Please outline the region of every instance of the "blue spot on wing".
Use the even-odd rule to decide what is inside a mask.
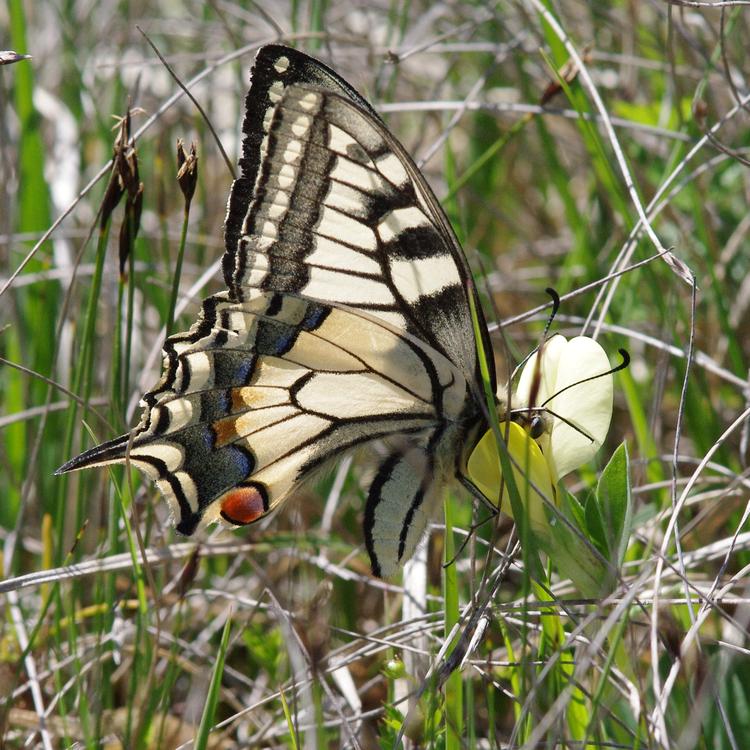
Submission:
[[[330,311],[330,307],[315,303],[311,303],[308,308],[302,323],[302,327],[308,331],[313,330],[320,326],[328,315]]]
[[[256,467],[255,455],[243,445],[229,444],[217,449],[214,431],[208,423],[191,426],[169,436],[170,442],[179,444],[183,450],[183,465],[179,468],[190,476],[197,490],[200,507],[205,507],[217,497],[232,488],[248,479]]]
[[[239,367],[238,372],[239,379],[242,384],[247,384],[255,368],[256,362],[255,356],[248,355]]]
[[[254,369],[256,362],[256,358],[252,353],[232,350],[215,350],[213,354],[214,388],[228,388],[246,385]]]

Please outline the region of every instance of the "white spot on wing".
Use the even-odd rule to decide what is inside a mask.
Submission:
[[[240,310],[232,310],[231,312],[225,313],[227,316],[227,325],[231,330],[236,331],[244,330],[249,326],[248,317]]]
[[[266,238],[277,239],[277,228],[275,224],[271,221],[265,221],[262,227],[261,231],[261,235]]]
[[[303,149],[300,141],[296,140],[291,140],[287,142],[282,157],[285,163],[292,164],[299,160],[300,155]]]
[[[287,57],[281,55],[274,63],[274,67],[278,74],[282,74],[288,69],[289,65],[289,61]]]
[[[365,216],[367,207],[363,200],[367,197],[356,189],[343,184],[335,182],[331,183],[329,192],[325,199],[326,205],[344,212],[358,216]]]
[[[258,287],[262,284],[266,277],[266,270],[254,267],[249,271],[251,272],[245,274],[243,278],[243,284],[249,287]]]
[[[312,122],[312,118],[306,115],[299,115],[292,124],[291,129],[292,132],[295,136],[300,137],[308,131]]]
[[[411,206],[406,208],[396,209],[390,212],[381,222],[378,226],[378,234],[383,242],[387,242],[399,236],[403,231],[414,228],[426,225],[430,222],[427,217],[417,206]]]
[[[284,209],[288,208],[289,204],[289,194],[282,190],[278,190],[274,192],[272,201],[276,205],[283,207]]]
[[[267,211],[268,217],[277,221],[284,215],[286,210],[285,206],[280,205],[274,202],[268,207]]]
[[[355,139],[348,133],[335,125],[329,125],[329,140],[328,147],[332,150],[343,155],[347,155],[347,149],[350,147],[359,145]]]
[[[455,262],[450,254],[406,260],[400,259],[390,260],[391,278],[404,300],[410,303],[418,302],[422,296],[428,296],[440,291],[449,286],[461,283],[459,273]]]
[[[305,259],[307,264],[327,267],[347,271],[347,270],[376,275],[380,275],[382,271],[380,264],[375,260],[331,239],[321,236],[313,236],[313,251]]]
[[[176,471],[174,477],[179,483],[183,493],[189,505],[192,512],[198,512],[199,508],[197,488],[191,476],[186,471]]]
[[[275,104],[277,102],[281,100],[283,93],[284,89],[284,85],[279,81],[274,81],[272,85],[269,87],[268,94],[270,101]]]
[[[294,183],[296,179],[296,171],[290,164],[283,164],[280,169],[277,176],[277,180],[280,188],[286,189],[291,187]]]
[[[308,368],[303,368],[299,364],[281,358],[269,356],[260,356],[252,376],[251,385],[256,386],[265,386],[291,388],[301,377],[309,372]]]
[[[409,176],[404,166],[399,158],[393,153],[389,153],[377,160],[376,167],[385,178],[392,184],[398,188],[408,181]]]
[[[164,442],[155,442],[148,445],[135,447],[131,450],[130,455],[132,459],[137,461],[139,457],[156,459],[162,461],[166,466],[168,471],[174,472],[181,467],[183,459],[183,452],[181,448],[175,444]]]
[[[333,168],[330,173],[330,178],[339,182],[354,186],[364,192],[369,193],[375,192],[380,193],[384,192],[384,183],[383,179],[376,171],[361,165],[343,156],[338,156]]]
[[[253,237],[248,243],[247,262],[247,266],[242,278],[242,283],[247,286],[252,287],[257,287],[262,283],[268,273],[269,265],[268,259],[264,252],[268,247],[272,246],[273,242],[267,238],[259,237]],[[236,330],[243,330],[244,326],[234,326]]]
[[[185,358],[189,367],[191,390],[198,390],[213,383],[213,370],[211,358],[205,352],[195,352],[188,354]]]
[[[319,95],[313,92],[307,92],[299,99],[299,103],[301,108],[307,111],[310,111],[314,109],[318,103],[319,99]]]
[[[376,235],[370,227],[343,213],[324,205],[321,212],[321,217],[315,232],[334,238],[345,238],[348,243],[366,250],[373,251],[377,249]]]
[[[176,398],[164,404],[168,411],[170,419],[169,426],[169,431],[176,431],[187,425],[192,421],[193,413],[193,405],[189,398]]]
[[[388,287],[379,280],[353,277],[345,272],[336,271],[312,267],[310,271],[310,279],[301,292],[305,295],[316,299],[336,301],[345,304],[361,305],[378,304],[394,304],[395,301]]]

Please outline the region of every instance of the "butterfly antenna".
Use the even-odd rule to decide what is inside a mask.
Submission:
[[[539,406],[544,407],[550,401],[569,389],[610,374],[614,374],[628,367],[631,359],[627,349],[621,348],[618,351],[622,359],[618,365],[602,373],[590,376],[570,384],[561,389],[552,395]]]
[[[560,304],[560,299],[559,295],[554,288],[548,286],[545,290],[552,300],[552,310],[549,316],[542,335],[543,340],[546,340],[550,328],[559,310]]]
[[[545,290],[551,298],[552,302],[552,310],[545,325],[542,335],[542,339],[541,343],[526,355],[518,364],[514,369],[511,375],[511,380],[515,379],[516,376],[520,370],[533,355],[541,350],[548,337],[549,330],[559,310],[560,304],[560,297],[554,288],[548,286]]]

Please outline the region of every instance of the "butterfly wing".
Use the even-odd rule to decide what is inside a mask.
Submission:
[[[223,519],[236,525],[251,523],[272,509],[332,456],[360,443],[394,435],[412,435],[416,438],[434,431],[436,422],[455,419],[457,415],[442,408],[459,403],[459,398],[442,399],[439,394],[450,389],[456,381],[450,363],[437,361],[419,346],[375,320],[290,295],[256,291],[240,304],[221,294],[205,300],[200,320],[189,332],[170,337],[165,344],[165,371],[160,385],[144,396],[145,413],[132,438],[127,435],[91,450],[62,467],[62,471],[129,460],[152,477],[171,504],[180,533],[191,535],[200,524]],[[399,366],[397,383],[386,374],[396,361]]]
[[[243,173],[233,186],[226,225],[225,281],[239,298],[246,286],[287,291],[364,310],[419,337],[456,364],[470,383],[480,381],[468,297],[471,293],[481,317],[481,309],[465,257],[440,206],[416,165],[375,113],[349,85],[320,62],[287,47],[272,45],[259,50],[253,73],[244,126]],[[486,351],[492,351],[483,319],[481,327]]]
[[[201,525],[221,518],[235,525],[254,522],[285,499],[317,469],[344,450],[371,440],[386,439],[393,448],[382,462],[369,491],[364,530],[374,573],[388,575],[411,554],[430,518],[439,486],[459,468],[468,430],[474,430],[482,412],[473,395],[478,369],[467,295],[475,293],[463,255],[440,208],[420,173],[366,102],[333,72],[313,59],[288,48],[273,45],[258,52],[247,102],[241,176],[232,187],[225,230],[227,248],[222,264],[229,291],[206,299],[198,322],[188,331],[165,341],[163,380],[143,398],[144,414],[134,433],[93,448],[60,468],[65,471],[125,460],[126,455],[154,479],[173,509],[180,533],[191,534]]]

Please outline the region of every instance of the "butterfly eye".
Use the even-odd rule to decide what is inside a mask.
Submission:
[[[545,419],[546,414],[534,413],[526,409],[518,409],[511,413],[511,421],[518,425],[534,440],[540,438],[550,427],[549,419]]]
[[[239,486],[227,493],[220,506],[220,512],[223,519],[229,523],[239,526],[250,524],[264,514],[267,508],[267,503],[264,499],[264,492],[255,484]]]
[[[535,440],[541,437],[545,431],[545,422],[542,416],[533,416],[528,425],[528,432],[531,438]]]

